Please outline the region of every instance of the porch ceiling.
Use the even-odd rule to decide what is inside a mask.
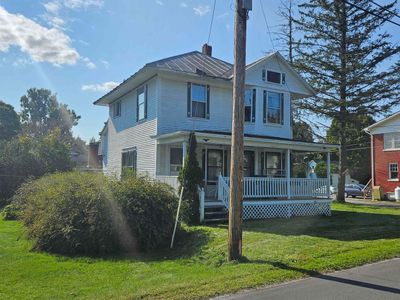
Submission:
[[[298,151],[321,152],[329,152],[340,147],[338,145],[319,143],[311,143],[298,141],[287,139],[250,135],[245,135],[244,140],[244,145],[248,147],[273,148],[280,149],[289,149]],[[195,131],[198,144],[221,145],[231,145],[231,133],[226,133],[208,132],[202,131]],[[156,139],[158,144],[167,144],[182,143],[188,140],[190,132],[188,131],[176,131],[176,132],[155,136],[152,137]]]

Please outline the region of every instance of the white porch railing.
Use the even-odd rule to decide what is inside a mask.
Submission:
[[[178,192],[179,186],[178,176],[159,175],[158,175],[156,175],[156,180],[167,184],[174,188],[175,191]]]
[[[243,195],[244,199],[282,198],[317,198],[324,197],[328,198],[328,193],[327,188],[329,185],[328,179],[324,178],[311,179],[309,178],[280,178],[258,177],[245,177],[243,184]],[[218,187],[218,199],[221,200],[225,203],[229,204],[229,178],[225,177],[219,176]]]

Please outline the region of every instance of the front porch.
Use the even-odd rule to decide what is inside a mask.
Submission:
[[[330,151],[337,147],[334,145],[299,142],[291,140],[277,139],[262,137],[245,137],[244,177],[243,186],[243,219],[255,219],[277,217],[286,217],[306,215],[330,215],[330,184],[329,180],[330,176]],[[196,155],[203,173],[203,181],[202,188],[199,193],[200,201],[200,215],[202,220],[213,219],[222,219],[223,212],[227,212],[229,208],[229,178],[230,148],[230,135],[212,133],[196,132],[197,144]],[[177,176],[185,159],[189,132],[178,132],[173,134],[157,137],[157,180],[167,183],[177,190],[179,186]],[[325,178],[296,178],[293,169],[296,155],[316,152],[324,153],[326,159],[327,171]],[[219,215],[215,211],[215,207],[219,207]],[[221,218],[212,218],[217,215]]]

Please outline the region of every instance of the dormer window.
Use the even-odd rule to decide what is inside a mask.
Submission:
[[[121,101],[117,101],[112,104],[112,114],[113,118],[115,118],[121,116]]]
[[[263,69],[262,72],[262,80],[270,83],[285,84],[286,82],[286,78],[285,73],[282,73],[270,70]]]

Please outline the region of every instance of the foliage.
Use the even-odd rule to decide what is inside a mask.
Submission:
[[[333,203],[332,217],[302,217],[286,219],[274,219],[244,222],[243,227],[244,241],[243,252],[249,263],[227,263],[225,253],[228,231],[226,225],[190,227],[186,229],[190,235],[173,249],[163,249],[157,253],[122,255],[98,258],[78,257],[65,257],[29,251],[31,243],[26,240],[21,222],[15,221],[0,221],[0,279],[0,288],[2,299],[68,299],[72,298],[87,299],[208,299],[219,295],[235,293],[240,290],[253,288],[325,273],[336,270],[349,268],[381,260],[398,257],[400,252],[400,209]]]
[[[373,12],[371,14],[352,6],[344,0],[311,0],[299,5],[299,19],[296,20],[297,28],[301,33],[301,37],[296,48],[298,56],[294,64],[306,77],[317,93],[316,97],[306,99],[300,103],[300,107],[320,116],[339,121],[338,141],[341,146],[340,157],[340,179],[338,193],[338,200],[344,201],[344,182],[345,172],[348,167],[347,142],[345,132],[354,115],[371,115],[387,113],[395,106],[400,103],[398,74],[400,73],[400,64],[393,64],[386,69],[381,68],[382,63],[390,63],[400,52],[400,45],[389,42],[391,36],[382,30],[383,19],[391,19],[395,16],[390,12],[396,2],[390,2],[382,7],[376,6],[367,0],[358,0],[357,5]]]
[[[127,177],[121,181],[117,181],[97,173],[88,173],[70,172],[53,174],[22,184],[12,199],[8,212],[8,216],[20,216],[27,228],[28,235],[33,241],[35,249],[64,254],[100,254],[113,253],[120,250],[129,251],[146,251],[160,248],[165,246],[169,243],[174,223],[177,204],[177,199],[171,188],[167,185],[152,181],[147,178]]]
[[[327,140],[331,143],[339,143],[340,130],[344,130],[345,141],[348,146],[347,150],[348,154],[348,164],[350,176],[359,181],[366,183],[371,178],[370,159],[370,136],[362,130],[375,122],[375,121],[370,115],[352,115],[346,125],[345,129],[340,129],[340,125],[337,119],[333,119],[330,127],[327,132]]]
[[[14,138],[9,141],[0,144],[0,173],[2,177],[0,181],[0,198],[7,198],[11,197],[20,184],[30,178],[36,178],[48,173],[70,170],[73,166],[70,157],[70,148],[68,144],[64,142],[58,129],[56,129],[46,135],[36,138],[27,135],[23,135]]]
[[[314,141],[312,128],[311,127],[310,125],[303,121],[294,121],[293,124],[293,139],[295,140],[307,142],[312,142]]]
[[[165,184],[151,181],[147,178],[132,176],[127,176],[119,182],[115,182],[113,188],[117,202],[124,216],[124,219],[129,229],[124,231],[131,233],[122,239],[129,242],[122,246],[128,250],[132,249],[146,251],[160,248],[169,245],[170,240],[174,224],[177,205],[177,198],[171,188]]]
[[[199,223],[199,205],[198,188],[201,184],[203,179],[202,172],[199,166],[197,158],[196,151],[197,143],[195,133],[191,131],[189,138],[189,146],[184,164],[184,166],[179,173],[180,191],[183,187],[183,200],[187,203],[185,203],[184,207],[188,208],[184,210],[184,217],[189,223],[194,224]]]
[[[0,140],[7,140],[15,136],[20,132],[21,126],[20,122],[19,117],[15,111],[13,106],[9,105],[2,101],[0,101]]]
[[[63,137],[69,140],[72,138],[71,129],[73,126],[77,125],[80,118],[75,112],[74,110],[69,109],[67,105],[58,102],[56,95],[49,90],[41,89],[31,88],[27,90],[27,94],[21,97],[20,101],[21,107],[21,116],[24,132],[32,136],[39,136],[44,135],[56,128],[59,128]]]
[[[315,169],[315,172],[318,178],[326,178],[327,172],[327,168],[326,170],[327,165],[325,161],[319,161]],[[333,173],[337,173],[338,171],[338,166],[335,164],[331,163],[330,166],[331,174]]]

